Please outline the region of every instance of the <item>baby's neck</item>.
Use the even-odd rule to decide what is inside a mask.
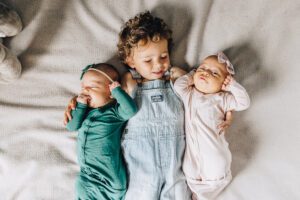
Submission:
[[[198,89],[194,86],[195,90],[196,90],[204,95],[212,95],[217,94],[224,91],[221,90],[213,93],[206,93]]]
[[[102,103],[96,107],[91,107],[89,108],[96,109],[97,109],[105,106],[109,104],[115,100],[112,98],[108,98],[110,99],[106,99],[108,100]]]

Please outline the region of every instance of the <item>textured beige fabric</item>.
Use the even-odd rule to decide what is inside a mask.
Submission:
[[[122,24],[137,13],[148,9],[164,19],[173,30],[174,48],[171,59],[173,65],[186,67],[198,65],[205,56],[225,49],[225,54],[231,59],[236,71],[236,78],[248,91],[252,101],[251,109],[243,112],[237,112],[233,117],[237,119],[230,128],[228,138],[233,158],[232,165],[233,181],[219,199],[224,200],[247,200],[260,199],[267,200],[300,199],[300,156],[299,112],[300,102],[299,82],[300,22],[300,2],[296,0],[281,1],[277,0],[239,0],[216,0],[155,0],[151,1],[139,0],[40,0],[36,1],[26,0],[10,0],[9,3],[18,11],[23,23],[23,30],[16,37],[4,39],[4,43],[19,57],[23,68],[21,78],[9,85],[0,85],[0,189],[1,199],[8,200],[74,199],[74,181],[78,170],[76,154],[76,133],[68,133],[62,123],[64,109],[69,99],[79,91],[79,79],[82,68],[91,63],[106,62],[116,65],[121,72],[126,71],[117,60],[116,53],[117,35]]]

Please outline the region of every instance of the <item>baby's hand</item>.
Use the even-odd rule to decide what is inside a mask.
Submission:
[[[116,81],[112,83],[109,85],[110,92],[111,91],[117,87],[121,86],[120,85],[120,83]]]
[[[223,84],[222,87],[223,92],[224,91],[228,91],[228,85],[230,85],[230,83],[234,80],[232,76],[228,75],[225,79]]]
[[[78,100],[76,101],[83,104],[87,104],[89,99],[91,98],[87,95],[80,93],[82,94],[79,94],[76,100]]]
[[[222,132],[226,130],[226,129],[230,127],[231,124],[233,119],[233,115],[232,112],[234,111],[230,111],[226,112],[224,121],[220,124],[219,123],[218,127],[221,131]]]

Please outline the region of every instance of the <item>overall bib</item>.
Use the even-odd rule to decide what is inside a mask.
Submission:
[[[191,194],[187,186],[185,177],[182,171],[182,162],[185,148],[184,115],[183,104],[173,91],[173,87],[171,81],[161,80],[153,80],[143,83],[139,82],[132,95],[139,109],[137,114],[128,121],[122,140],[122,146],[124,153],[125,161],[127,165],[129,186],[125,198],[127,200],[134,200],[138,199],[149,200],[183,200],[190,199]]]

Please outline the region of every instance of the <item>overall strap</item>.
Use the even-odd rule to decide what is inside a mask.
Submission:
[[[164,77],[166,77],[168,80],[170,77],[171,72],[170,74],[170,68],[165,72]]]
[[[166,81],[169,81],[170,79],[170,75],[171,75],[170,71],[170,67],[165,73],[164,76]]]
[[[131,69],[130,67],[129,71],[131,74],[133,79],[136,80],[138,86],[140,86],[142,83],[142,77],[135,69]]]

